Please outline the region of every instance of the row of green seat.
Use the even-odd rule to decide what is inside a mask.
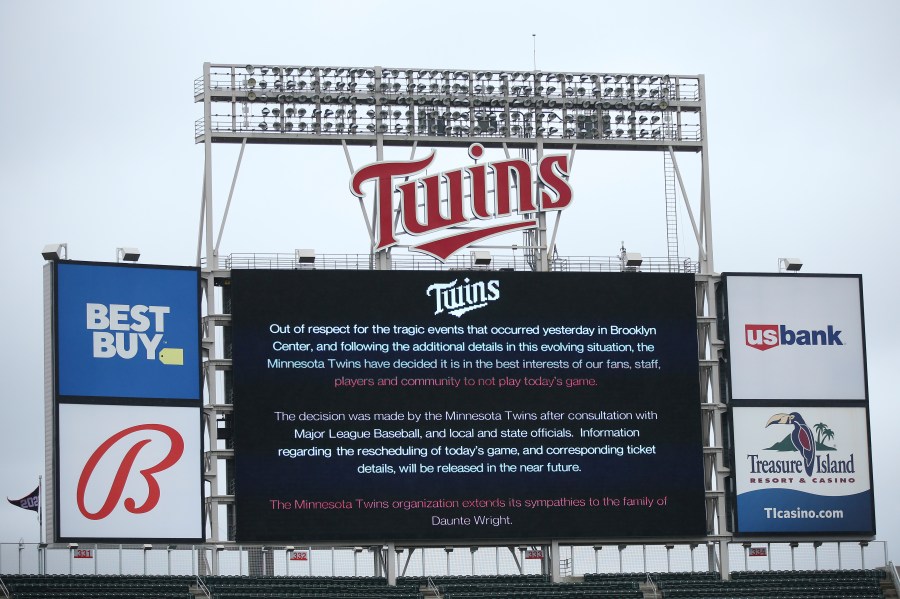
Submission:
[[[808,592],[799,592],[795,591],[785,592],[784,591],[765,594],[755,593],[740,593],[732,594],[718,593],[711,591],[699,592],[673,595],[665,594],[661,596],[665,598],[672,597],[676,597],[680,599],[873,599],[884,596],[880,594],[848,594],[841,592],[832,592],[834,593],[816,591]]]
[[[736,571],[731,574],[732,579],[752,578],[787,579],[798,578],[807,578],[811,576],[820,577],[826,577],[836,579],[853,579],[880,580],[884,579],[887,573],[882,569],[845,569],[841,570],[819,570],[811,571],[789,570],[757,571]]]
[[[3,581],[15,599],[188,599],[192,597],[189,590],[193,577],[115,575],[6,575]]]
[[[455,590],[459,591],[470,590],[478,590],[482,588],[499,589],[508,589],[513,590],[524,587],[535,589],[548,588],[546,589],[587,588],[601,590],[629,590],[638,589],[640,584],[638,580],[610,580],[601,582],[588,581],[582,582],[569,582],[555,583],[542,581],[526,583],[510,583],[506,582],[494,583],[480,583],[458,582],[438,584],[439,589]]]
[[[217,582],[203,581],[206,586],[212,588],[236,588],[240,589],[257,588],[264,588],[280,590],[304,589],[313,588],[332,589],[336,588],[362,591],[372,593],[389,593],[399,589],[419,588],[419,585],[401,585],[393,586],[344,584],[332,582],[292,581],[274,579],[270,581],[247,581]]]
[[[618,573],[586,573],[584,576],[584,582],[597,582],[607,580],[624,580],[645,581],[648,577],[655,582],[661,580],[717,580],[720,578],[717,572],[701,571],[703,572],[652,572],[646,573],[640,572]]]
[[[703,591],[677,591],[673,594],[669,591],[662,593],[662,598],[695,599],[876,599],[884,597],[882,593],[848,594],[842,591],[828,592],[818,590],[814,591],[781,590],[763,594],[756,591],[752,592],[724,592],[710,589]]]
[[[848,592],[867,592],[871,590],[880,590],[878,583],[815,581],[798,581],[790,583],[786,583],[775,581],[765,581],[761,580],[750,583],[743,581],[723,581],[701,585],[689,585],[673,583],[662,583],[655,585],[661,590],[706,590],[711,589],[728,590],[761,591],[785,589],[808,590],[826,589],[831,590],[844,590]]]
[[[250,598],[257,599],[384,599],[383,596],[362,593],[335,591],[328,592],[316,591],[296,591],[288,593],[257,591],[211,591],[212,599],[246,599]],[[395,595],[396,598],[409,599],[423,599],[423,593],[411,593],[403,595]]]
[[[366,587],[375,586],[387,587],[387,579],[383,577],[363,577],[319,576],[286,577],[264,576],[242,576],[208,575],[202,578],[206,584],[251,584],[275,582],[290,584],[299,584],[306,583],[320,585],[328,584],[352,586],[362,586]]]
[[[104,590],[106,591],[89,590],[53,589],[9,590],[14,599],[190,599],[194,597],[186,587],[177,592],[169,591],[165,593],[154,591]]]
[[[444,599],[643,599],[644,595],[640,590],[630,591],[564,591],[532,590],[523,588],[516,591],[495,591],[487,588],[480,592],[449,592],[443,594]]]
[[[730,581],[689,579],[656,581],[657,586],[663,593],[664,597],[674,599],[689,599],[709,597],[736,598],[745,596],[770,598],[781,597],[798,597],[802,595],[812,597],[838,597],[881,598],[880,581],[885,573],[880,570],[826,570],[817,572],[801,571],[754,572],[734,572]]]
[[[457,582],[493,583],[495,582],[522,583],[527,584],[533,582],[544,581],[548,581],[547,577],[543,575],[531,574],[525,575],[459,575],[415,576],[402,576],[397,578],[398,584],[409,583],[413,583],[421,585],[425,585],[430,581],[436,585]]]

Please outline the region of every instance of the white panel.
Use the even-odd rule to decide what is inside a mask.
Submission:
[[[815,495],[839,496],[856,494],[870,489],[867,421],[865,408],[795,406],[791,407],[748,407],[734,408],[735,480],[737,494],[767,488],[791,489]],[[810,429],[816,446],[811,468],[813,474],[807,474],[800,453],[793,447],[790,437],[795,425],[793,419],[767,424],[776,414],[797,414]]]
[[[193,407],[126,406],[59,404],[59,506],[60,536],[64,539],[132,539],[137,540],[202,539],[202,526],[200,409]]]
[[[727,291],[729,346],[732,400],[866,400],[866,393],[860,279],[856,277],[808,277],[788,275],[784,276],[727,276]]]

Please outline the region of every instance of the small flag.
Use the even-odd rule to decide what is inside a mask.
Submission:
[[[14,500],[7,498],[8,502],[18,507],[29,510],[39,512],[40,492],[40,484],[33,492],[20,499]]]

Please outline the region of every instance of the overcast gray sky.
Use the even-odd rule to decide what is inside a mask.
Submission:
[[[878,538],[900,548],[897,406],[898,320],[895,254],[897,247],[900,82],[895,64],[900,52],[900,3],[888,1],[610,2],[390,2],[18,2],[0,1],[0,106],[4,116],[0,147],[0,245],[6,266],[0,312],[7,315],[0,352],[0,496],[19,497],[32,490],[43,469],[43,358],[41,248],[48,242],[68,242],[72,259],[112,261],[119,246],[139,246],[144,263],[193,264],[196,248],[204,151],[193,142],[194,123],[203,111],[193,100],[193,86],[204,62],[529,70],[534,62],[532,33],[536,33],[536,67],[549,71],[702,74],[706,75],[715,270],[775,272],[779,257],[800,257],[806,272],[863,273]],[[297,247],[315,247],[319,253],[365,253],[368,239],[354,198],[348,193],[348,167],[341,148],[248,148],[221,252],[290,252]],[[558,243],[561,255],[614,256],[621,242],[649,257],[666,255],[661,154],[581,153],[573,165],[574,202],[561,221]],[[33,516],[4,502],[0,506],[0,542],[38,540]],[[220,215],[238,149],[215,148],[216,205]],[[352,152],[357,166],[375,159],[370,149]],[[689,234],[683,234],[683,255],[696,256]],[[685,154],[683,167],[690,174],[694,158]]]

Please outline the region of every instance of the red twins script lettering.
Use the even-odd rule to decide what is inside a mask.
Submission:
[[[140,471],[148,486],[148,495],[143,504],[138,506],[133,498],[125,498],[124,505],[126,510],[135,514],[147,513],[156,506],[160,497],[160,489],[154,475],[171,467],[180,459],[184,450],[184,440],[174,428],[159,424],[141,424],[120,431],[101,444],[89,458],[79,479],[77,489],[77,501],[80,512],[88,519],[99,520],[108,516],[118,503],[135,460],[144,446],[151,443],[151,439],[141,439],[128,450],[117,470],[108,495],[102,507],[96,512],[90,512],[85,505],[85,492],[94,470],[107,451],[123,438],[138,431],[158,431],[168,436],[171,446],[167,455],[158,464]]]
[[[376,238],[375,250],[379,251],[396,245],[395,219],[405,232],[413,236],[425,235],[467,223],[470,230],[414,245],[410,249],[428,254],[442,261],[469,244],[510,231],[537,228],[537,220],[526,216],[541,211],[562,210],[572,202],[572,190],[568,182],[569,160],[567,155],[550,155],[542,157],[538,163],[536,177],[529,162],[521,159],[511,159],[483,163],[409,180],[429,167],[436,157],[434,151],[424,159],[405,161],[383,161],[362,167],[354,172],[350,182],[351,192],[360,199],[365,196],[361,185],[374,180],[376,193],[374,226],[372,232]],[[523,221],[472,228],[475,222],[507,217],[515,213],[523,216]],[[476,143],[469,148],[469,156],[475,160],[484,156],[484,146]],[[489,171],[493,173],[493,196],[489,200],[488,185]],[[399,211],[395,217],[394,191],[400,192]],[[446,202],[442,199],[441,188],[445,182],[447,187]],[[466,178],[470,181],[468,194],[463,188]],[[420,187],[424,209],[420,210]],[[395,183],[401,176],[407,180],[402,183]],[[468,201],[469,217],[466,211],[466,197]],[[512,198],[515,190],[517,202]]]

